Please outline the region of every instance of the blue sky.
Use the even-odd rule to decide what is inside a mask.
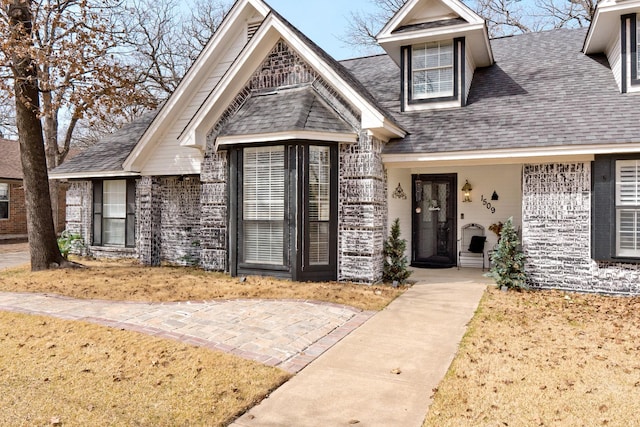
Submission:
[[[352,47],[345,46],[341,39],[347,29],[349,17],[351,12],[374,10],[371,0],[267,0],[268,4],[290,22],[336,59],[341,60],[361,56],[361,52]]]

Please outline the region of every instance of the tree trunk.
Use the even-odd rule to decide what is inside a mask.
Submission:
[[[53,222],[42,126],[39,116],[39,96],[36,64],[27,49],[17,49],[12,58],[15,86],[16,120],[19,138],[22,168],[23,168],[28,234],[31,256],[31,270],[37,271],[59,266],[65,262],[58,248]],[[31,0],[13,0],[8,7],[10,22],[15,34],[17,44],[23,46],[31,46],[32,15],[30,10]]]
[[[48,171],[52,170],[59,165],[58,160],[58,124],[57,109],[54,109],[51,100],[51,92],[41,93],[42,106],[45,113],[43,117],[44,125],[45,153]],[[54,224],[54,230],[56,234],[60,226],[59,209],[59,195],[60,187],[59,182],[52,179],[49,183],[49,187],[52,210],[52,216]],[[50,78],[46,75],[48,70],[45,66],[44,71],[44,77],[41,73],[39,77]]]

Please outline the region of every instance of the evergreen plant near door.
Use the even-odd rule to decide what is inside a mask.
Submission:
[[[520,243],[511,218],[509,218],[503,225],[500,235],[500,239],[495,250],[492,255],[491,260],[492,265],[487,276],[491,277],[496,280],[497,288],[507,287],[505,288],[524,289],[528,288],[526,281],[526,274],[524,268],[525,256],[518,247]]]
[[[399,218],[396,218],[392,226],[389,237],[384,244],[384,254],[383,281],[391,283],[395,282],[400,283],[404,283],[411,274],[407,267],[408,262],[405,254],[406,244],[406,240],[400,238],[401,231],[400,230]]]

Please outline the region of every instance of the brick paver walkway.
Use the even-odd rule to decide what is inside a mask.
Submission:
[[[181,341],[187,343],[233,354],[296,373],[371,317],[375,313],[335,304],[290,300],[236,300],[170,303],[148,303],[83,300],[51,295],[26,293],[0,293],[0,310],[52,316],[65,319],[85,321]]]

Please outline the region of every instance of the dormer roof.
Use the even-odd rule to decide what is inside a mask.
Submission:
[[[619,34],[620,30],[620,19],[622,15],[634,13],[640,13],[640,0],[603,0],[598,3],[584,43],[583,50],[584,54],[592,54],[605,52],[614,35]]]
[[[462,37],[466,38],[467,47],[471,53],[476,66],[488,66],[494,63],[486,21],[461,2],[457,0],[409,0],[405,4],[384,27],[377,36],[377,41],[396,63],[400,64],[400,47],[423,42]]]

